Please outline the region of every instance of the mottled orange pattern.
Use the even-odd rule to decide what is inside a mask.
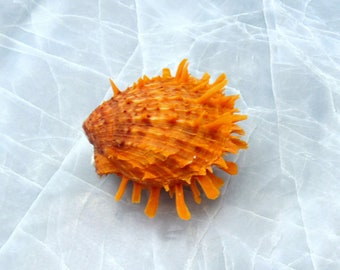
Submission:
[[[161,189],[169,193],[171,198],[175,195],[176,207],[179,217],[183,219],[190,219],[190,213],[186,205],[184,197],[183,186],[189,186],[196,202],[201,203],[200,188],[209,199],[216,199],[219,195],[223,180],[213,174],[213,165],[230,174],[237,174],[237,165],[224,159],[227,154],[236,154],[238,150],[247,148],[247,144],[238,137],[245,133],[235,122],[248,118],[244,115],[240,115],[234,105],[239,95],[224,96],[223,91],[227,83],[226,74],[221,74],[214,83],[209,83],[210,76],[207,72],[199,80],[188,73],[188,63],[185,58],[180,64],[174,77],[168,68],[163,69],[162,75],[153,78],[143,77],[124,91],[120,91],[111,80],[114,96],[94,110],[83,124],[84,129],[89,140],[94,147],[94,154],[96,170],[99,175],[116,174],[123,177],[116,195],[116,201],[121,198],[129,181],[133,181],[132,203],[140,203],[142,189],[149,189],[150,195],[145,210],[147,216],[154,217],[156,213]]]

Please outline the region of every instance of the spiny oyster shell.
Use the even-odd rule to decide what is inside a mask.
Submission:
[[[184,198],[183,186],[189,186],[197,203],[201,203],[199,185],[209,199],[216,199],[219,195],[219,190],[223,184],[223,180],[213,174],[212,166],[215,165],[230,174],[237,174],[237,168],[236,163],[225,161],[223,157],[227,154],[236,154],[239,149],[247,148],[247,144],[238,138],[245,133],[235,122],[246,119],[245,115],[237,114],[238,110],[233,107],[239,95],[224,96],[223,91],[227,81],[225,74],[221,74],[213,84],[209,83],[210,76],[206,72],[200,80],[188,74],[188,63],[185,58],[180,64],[174,78],[168,68],[163,69],[162,76],[151,78],[144,76],[131,86],[121,92],[110,79],[111,85],[114,91],[114,97],[105,102],[93,111],[84,123],[83,127],[89,140],[94,147],[94,154],[96,170],[99,175],[116,174],[123,177],[116,195],[116,201],[121,198],[129,181],[133,181],[132,203],[140,203],[142,189],[149,189],[150,195],[145,210],[146,216],[153,217],[156,213],[161,189],[164,188],[171,196],[175,195],[177,213],[181,219],[190,219],[190,213],[186,205]]]

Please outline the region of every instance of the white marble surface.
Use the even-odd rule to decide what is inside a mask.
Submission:
[[[45,1],[3,0],[0,10],[0,269],[211,269],[340,269],[340,0],[266,1],[207,1],[145,1],[75,0]],[[189,57],[191,73],[197,76],[208,70],[214,77],[225,71],[229,79],[228,92],[242,94],[237,106],[250,117],[242,126],[246,129],[249,148],[236,157],[241,172],[235,177],[223,176],[228,183],[223,189],[223,196],[214,202],[205,199],[199,207],[187,196],[192,215],[191,221],[182,221],[177,217],[174,202],[163,195],[157,217],[149,220],[143,213],[147,194],[140,205],[132,205],[128,195],[118,204],[113,198],[118,186],[118,178],[111,176],[99,180],[91,164],[92,149],[81,129],[82,122],[94,108],[111,95],[108,78],[112,77],[122,90],[143,74],[157,75],[165,65],[174,70],[181,59]]]

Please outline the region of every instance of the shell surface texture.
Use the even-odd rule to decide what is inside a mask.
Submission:
[[[225,181],[213,174],[213,167],[217,167],[232,175],[237,174],[237,164],[223,159],[229,154],[236,154],[238,150],[247,148],[247,144],[239,138],[245,132],[235,123],[248,117],[241,115],[234,105],[239,95],[226,96],[223,92],[227,83],[226,74],[221,74],[214,83],[209,83],[210,77],[207,72],[199,79],[190,75],[188,71],[188,62],[185,58],[179,65],[176,73],[173,77],[168,67],[163,69],[162,75],[152,78],[144,76],[124,91],[120,91],[111,79],[114,96],[109,100],[104,102],[92,112],[83,124],[84,130],[90,142],[94,147],[94,156],[96,171],[99,175],[114,174],[123,177],[114,199],[119,200],[123,195],[129,181],[133,181],[132,203],[140,203],[142,190],[149,190],[149,197],[144,213],[149,217],[154,217],[157,211],[160,193],[163,188],[171,197],[175,197],[176,209],[179,217],[185,220],[190,219],[190,214],[184,198],[184,187],[188,186],[192,193],[194,200],[199,204],[201,200],[201,190],[210,199],[215,200],[220,194],[220,189]]]

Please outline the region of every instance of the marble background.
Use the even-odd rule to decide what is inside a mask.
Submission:
[[[340,14],[340,1],[294,0],[235,1],[229,0],[152,1],[76,0],[45,1],[3,0],[0,11],[0,269],[259,269],[340,269]],[[231,158],[239,163],[240,173],[233,177],[222,175],[227,183],[222,190],[223,195],[216,201],[205,200],[198,206],[187,195],[192,217],[191,221],[182,221],[177,216],[173,200],[163,193],[157,217],[150,219],[142,213],[148,196],[143,194],[142,205],[132,205],[128,194],[117,204],[113,198],[118,186],[118,177],[110,176],[99,179],[91,164],[92,148],[80,127],[87,115],[104,100],[112,96],[108,79],[112,76],[119,88],[124,89],[142,75],[157,76],[164,66],[175,70],[182,58],[189,58],[189,71],[197,77],[207,70],[215,77],[226,71],[229,81],[227,93],[238,93],[242,96],[236,106],[250,118],[242,123],[250,148]]]

